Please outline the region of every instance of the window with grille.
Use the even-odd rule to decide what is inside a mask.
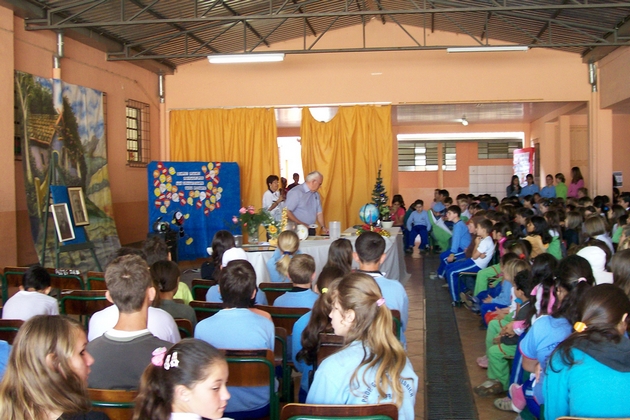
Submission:
[[[456,171],[456,143],[443,143],[441,163],[438,158],[438,142],[420,142],[402,141],[398,143],[398,163],[399,171],[437,171],[440,163],[442,164],[442,169],[446,171]]]
[[[517,141],[478,141],[478,159],[512,159],[513,155],[513,151],[522,147],[522,143]]]
[[[145,167],[150,161],[150,136],[149,105],[139,102],[131,100],[127,100],[126,113],[126,138],[127,162],[129,166]]]

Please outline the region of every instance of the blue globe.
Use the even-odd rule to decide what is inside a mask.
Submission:
[[[377,222],[379,218],[379,210],[374,204],[368,203],[361,207],[359,217],[362,222],[368,224],[373,224]]]

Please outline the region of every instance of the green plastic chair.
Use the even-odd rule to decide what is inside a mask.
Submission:
[[[271,350],[224,350],[230,375],[230,386],[247,387],[269,386],[270,406],[269,419],[276,420],[279,418],[279,400],[278,395],[275,389],[275,366],[274,355]]]

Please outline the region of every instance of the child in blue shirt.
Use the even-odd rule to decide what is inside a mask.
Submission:
[[[296,233],[292,231],[283,231],[278,237],[278,246],[271,257],[266,264],[270,277],[270,282],[291,282],[287,276],[289,264],[294,255],[298,252],[300,241]]]
[[[415,211],[409,216],[406,223],[406,227],[409,232],[406,245],[406,252],[411,253],[414,245],[416,236],[420,235],[421,239],[420,250],[426,250],[429,246],[428,232],[431,230],[431,225],[428,214],[427,212],[423,210],[423,200],[417,200],[414,204]]]
[[[331,404],[354,405],[385,403],[395,403],[399,408],[398,419],[403,420],[413,420],[415,400],[418,384],[418,378],[402,346],[396,338],[392,330],[392,315],[378,285],[371,276],[356,271],[334,281],[330,286],[331,322],[335,334],[344,337],[345,345],[341,350],[325,359],[317,370],[306,400],[307,404]]]
[[[471,240],[471,235],[466,224],[460,220],[461,208],[454,205],[449,207],[446,214],[447,220],[453,223],[451,245],[450,249],[443,251],[440,255],[440,265],[437,271],[438,275],[444,277],[448,264],[465,258],[464,253],[466,249],[470,244]]]
[[[273,306],[281,307],[302,308],[312,309],[313,305],[319,296],[311,290],[311,284],[315,277],[315,261],[312,256],[305,254],[301,254],[293,257],[289,264],[288,271],[289,277],[293,285],[293,288],[276,299]]]

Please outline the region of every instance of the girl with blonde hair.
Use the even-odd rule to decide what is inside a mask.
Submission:
[[[109,418],[102,413],[90,412],[91,404],[87,390],[87,381],[94,358],[86,351],[87,338],[82,326],[76,321],[69,318],[58,316],[39,315],[32,318],[22,325],[13,344],[6,371],[0,386],[0,418],[4,420],[52,420],[60,418],[93,420]]]
[[[266,263],[269,273],[271,282],[290,282],[288,275],[288,266],[293,256],[298,253],[300,241],[296,233],[292,231],[283,231],[278,237],[278,245],[272,256]]]
[[[310,404],[343,404],[347,405],[384,403],[393,402],[399,409],[399,420],[414,420],[414,406],[418,380],[401,344],[394,334],[392,326],[392,316],[376,282],[371,276],[363,273],[351,273],[332,282],[329,288],[331,307],[330,318],[335,334],[344,337],[344,346],[341,350],[325,359],[317,370],[306,400]]]

